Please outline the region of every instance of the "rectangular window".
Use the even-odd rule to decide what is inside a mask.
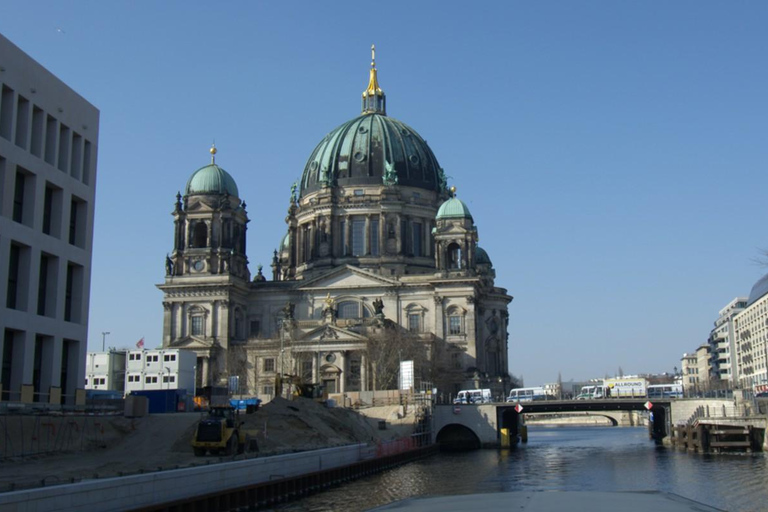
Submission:
[[[35,199],[35,186],[36,176],[32,173],[21,167],[17,166],[16,178],[14,186],[12,220],[30,227],[33,225],[33,218]]]
[[[13,121],[14,91],[3,84],[2,89],[2,95],[0,99],[0,136],[1,136],[10,141],[11,137]]]
[[[45,161],[51,165],[55,165],[57,145],[58,123],[54,117],[47,115],[46,120],[46,129],[45,152]]]
[[[260,328],[260,321],[256,320],[252,320],[250,323],[250,337],[257,337],[259,336]]]
[[[10,309],[16,309],[17,304],[20,258],[20,254],[21,248],[17,245],[13,244],[10,246],[7,289],[7,294],[6,307]]]
[[[69,159],[71,139],[70,130],[66,125],[60,123],[59,130],[58,161],[58,169],[68,174],[69,168]]]
[[[264,372],[274,372],[275,370],[275,359],[273,358],[266,358],[263,360],[263,364]]]
[[[2,364],[0,368],[2,371],[2,377],[0,381],[2,384],[2,400],[10,400],[11,381],[11,375],[13,371],[14,344],[15,340],[15,331],[6,328],[4,335],[3,354]]]
[[[70,168],[70,175],[75,179],[79,181],[81,179],[82,167],[82,157],[83,141],[81,136],[75,132],[73,132],[72,139],[72,146]]]
[[[27,148],[29,133],[30,101],[18,95],[17,106],[16,134],[15,141],[16,145],[24,149]]]
[[[376,257],[380,255],[379,250],[379,220],[370,220],[370,255]]]
[[[461,316],[454,315],[449,317],[449,333],[452,335],[458,335],[462,333],[461,326]]]
[[[83,267],[79,265],[70,262],[67,266],[66,284],[65,293],[65,301],[64,320],[76,323],[81,322],[82,308],[83,278]]]
[[[273,386],[269,385],[265,385],[262,390],[264,395],[273,395],[274,391],[274,390]]]
[[[11,243],[8,256],[8,275],[7,284],[6,307],[27,312],[27,307],[29,291],[30,257],[30,248],[16,243]]]
[[[69,243],[78,247],[85,248],[85,231],[86,209],[86,202],[74,196],[72,196],[70,207],[69,232]]]
[[[145,378],[145,384],[150,384],[151,382],[151,380],[152,378],[148,376],[146,377]]]
[[[84,143],[83,154],[82,183],[88,185],[90,181],[91,167],[91,142],[86,139]]]
[[[360,219],[352,219],[352,256],[361,256],[365,255],[365,245],[364,241],[365,229],[365,221]]]
[[[17,171],[14,192],[13,209],[12,218],[15,222],[22,223],[24,216],[25,183],[27,181],[24,173]]]
[[[31,143],[30,151],[33,155],[38,157],[42,157],[44,117],[45,118],[43,110],[34,105],[33,107]]]
[[[302,378],[307,382],[311,382],[312,379],[313,363],[312,361],[302,361]]]
[[[417,313],[409,313],[408,316],[408,327],[409,331],[414,332],[420,332],[421,328],[420,323],[421,316]]]
[[[45,315],[46,311],[46,300],[48,281],[48,272],[50,260],[50,256],[45,254],[41,254],[39,270],[38,283],[37,312],[38,315]]]
[[[419,257],[423,256],[422,251],[422,223],[413,223],[412,227],[413,243],[413,254],[415,257]]]
[[[191,334],[199,336],[203,334],[203,316],[193,316],[191,319]]]

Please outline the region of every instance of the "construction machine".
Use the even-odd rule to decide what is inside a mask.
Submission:
[[[232,455],[246,451],[253,452],[258,451],[258,445],[256,439],[256,432],[243,429],[244,422],[240,421],[239,411],[231,406],[211,406],[207,415],[198,424],[191,444],[195,455],[202,456],[209,452],[213,455]]]

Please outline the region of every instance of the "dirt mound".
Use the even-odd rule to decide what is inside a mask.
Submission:
[[[47,483],[98,478],[181,467],[197,464],[232,460],[233,457],[195,457],[190,446],[198,421],[205,415],[200,413],[155,414],[138,420],[115,417],[97,419],[101,428],[97,443],[77,443],[77,453],[55,453],[9,458],[0,463],[0,493],[14,485],[18,488],[37,486],[45,476]],[[250,457],[316,449],[354,443],[375,443],[410,435],[413,430],[414,413],[408,414],[397,406],[370,408],[359,411],[326,406],[309,399],[299,398],[292,400],[276,398],[252,414],[241,414],[242,428],[252,432],[259,445],[259,452],[239,455],[234,458]],[[80,423],[94,422],[94,417],[82,417]],[[380,421],[386,421],[386,430],[379,429]],[[68,419],[69,424],[76,420]]]

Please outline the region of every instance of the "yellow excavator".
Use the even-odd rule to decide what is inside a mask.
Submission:
[[[240,421],[239,412],[231,406],[211,406],[207,416],[198,423],[192,442],[193,451],[196,456],[204,456],[208,451],[213,455],[233,455],[245,452],[258,452],[258,446],[255,431],[250,431],[243,429],[244,422]]]

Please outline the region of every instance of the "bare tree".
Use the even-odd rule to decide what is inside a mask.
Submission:
[[[240,390],[235,390],[242,394],[244,390],[248,390],[256,385],[250,381],[255,377],[252,374],[253,365],[248,361],[247,350],[244,344],[230,344],[226,351],[226,363],[227,373],[226,377],[239,376],[239,384]]]
[[[395,389],[398,384],[397,380],[401,361],[414,361],[414,369],[418,372],[420,377],[424,377],[424,369],[426,365],[429,346],[415,334],[408,331],[388,320],[384,320],[383,326],[369,333],[365,351],[371,371],[371,379],[374,390]]]
[[[465,381],[467,377],[466,371],[461,363],[462,359],[462,355],[465,349],[456,345],[437,338],[433,338],[430,348],[430,360],[428,380],[433,383],[433,386],[445,392],[452,392],[455,386],[459,385]]]

